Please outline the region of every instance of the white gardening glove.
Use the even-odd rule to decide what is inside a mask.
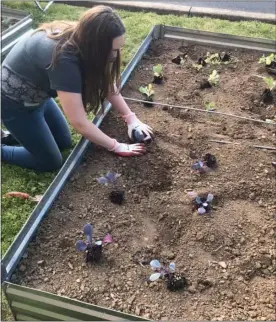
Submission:
[[[124,119],[128,126],[128,134],[129,138],[133,141],[135,139],[133,136],[133,131],[134,131],[142,138],[141,141],[146,141],[152,139],[152,133],[153,135],[152,128],[142,122],[136,117],[135,113],[131,113],[127,115],[122,115],[123,120]]]
[[[127,156],[125,157],[134,156],[140,156],[144,154],[146,152],[144,144],[139,143],[137,144],[128,144],[116,142],[118,141],[114,139],[114,147],[109,150],[115,153],[120,156]]]

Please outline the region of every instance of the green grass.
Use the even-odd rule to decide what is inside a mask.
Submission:
[[[148,33],[152,26],[156,24],[164,24],[197,29],[199,25],[202,30],[232,34],[254,37],[276,39],[276,26],[258,22],[232,22],[224,20],[206,18],[169,15],[159,15],[154,13],[136,12],[131,12],[123,10],[118,10],[119,14],[122,18],[125,24],[127,31],[127,37],[125,46],[123,52],[123,67],[127,64],[137,49],[139,45]],[[2,195],[10,191],[20,191],[27,192],[34,195],[43,193],[55,176],[55,173],[45,174],[41,174],[30,171],[24,170],[14,166],[2,165]],[[5,252],[19,230],[30,214],[35,205],[33,202],[16,199],[2,199],[2,252]],[[33,17],[35,27],[41,23],[58,19],[71,20],[76,20],[79,16],[87,8],[68,6],[70,5],[56,4],[52,5],[46,14],[37,9],[33,2],[9,1],[3,1],[4,4],[12,8],[24,10],[30,12]],[[74,134],[74,142],[76,143],[79,137]]]
[[[160,15],[153,13],[135,12],[131,12],[123,10],[117,10],[124,22],[127,30],[127,37],[126,44],[123,51],[123,67],[127,64],[153,25],[158,24],[163,24],[198,29],[209,31],[255,37],[274,39],[276,38],[276,26],[268,24],[256,22],[233,22],[217,19],[193,17],[168,15]],[[36,173],[33,171],[24,170],[14,166],[2,165],[2,233],[1,237],[2,245],[2,255],[7,249],[35,206],[35,203],[18,199],[4,199],[3,195],[10,191],[18,191],[27,192],[33,195],[42,194],[47,188],[54,177],[56,173],[44,174]],[[56,4],[52,5],[46,14],[38,10],[33,1],[28,2],[14,1],[3,1],[3,4],[13,8],[27,11],[32,14],[34,22],[34,27],[44,22],[61,19],[68,20],[76,20],[79,16],[87,8],[76,7],[60,4]],[[3,314],[2,319],[7,321],[10,317],[5,308],[7,302],[4,302]],[[74,142],[76,143],[79,137],[74,134]]]

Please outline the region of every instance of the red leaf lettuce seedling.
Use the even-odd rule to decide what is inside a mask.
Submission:
[[[152,268],[155,272],[149,277],[149,281],[152,282],[157,280],[160,278],[164,279],[166,283],[167,289],[171,291],[175,291],[180,290],[186,287],[187,286],[187,282],[186,278],[179,274],[175,273],[175,263],[170,263],[168,268],[163,267],[159,261],[155,259],[150,262],[151,269]]]
[[[101,259],[102,255],[102,246],[105,244],[111,243],[112,242],[112,238],[110,234],[108,234],[102,239],[104,240],[93,241],[93,226],[90,224],[86,224],[83,229],[84,234],[86,237],[86,241],[80,240],[79,239],[76,243],[76,250],[79,251],[84,251],[85,253],[85,261],[88,262],[97,262]]]
[[[188,195],[193,198],[194,205],[196,206],[199,216],[209,212],[212,208],[212,203],[214,199],[214,195],[210,193],[204,196],[199,196],[197,193],[193,192],[189,192]]]
[[[200,173],[204,173],[209,172],[217,167],[217,161],[215,156],[209,153],[207,153],[203,158],[203,160],[199,160],[192,165],[192,169],[199,172]]]
[[[111,191],[109,195],[110,202],[120,205],[123,203],[124,199],[124,191],[122,191],[118,190],[117,181],[117,180],[121,175],[122,174],[114,173],[109,171],[106,175],[99,178],[97,178],[98,183],[102,184],[103,185],[110,186],[115,189]]]

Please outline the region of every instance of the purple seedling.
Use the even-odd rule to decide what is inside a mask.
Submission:
[[[109,171],[106,175],[99,178],[97,178],[98,183],[108,186],[113,188],[114,190],[111,191],[109,195],[109,198],[112,203],[120,205],[123,203],[124,199],[124,191],[120,191],[118,188],[117,184],[117,180],[121,175],[121,174],[110,172]]]
[[[79,251],[85,252],[85,261],[88,262],[97,262],[101,259],[102,255],[102,249],[103,245],[107,244],[112,243],[112,237],[109,233],[102,239],[104,240],[93,241],[93,226],[90,224],[86,224],[83,229],[84,234],[86,237],[86,241],[80,240],[79,239],[76,243],[76,250]]]
[[[157,260],[152,260],[150,263],[151,268],[155,271],[149,278],[149,282],[153,282],[161,278],[165,280],[166,284],[168,290],[173,291],[181,290],[187,286],[187,282],[186,278],[179,274],[175,273],[175,263],[171,263],[170,262],[169,267],[163,267],[159,261]]]
[[[199,215],[202,215],[209,212],[212,208],[212,203],[214,199],[214,195],[210,193],[205,196],[200,196],[195,192],[189,192],[188,195],[189,196],[192,198],[193,198],[193,202],[197,209],[197,211]]]
[[[215,156],[209,153],[207,153],[203,158],[203,160],[199,160],[192,165],[192,169],[199,172],[200,173],[204,173],[209,172],[217,167],[217,163],[216,158]]]

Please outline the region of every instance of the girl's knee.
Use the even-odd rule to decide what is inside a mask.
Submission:
[[[50,172],[58,170],[62,167],[63,163],[63,159],[61,154],[59,155],[57,155],[53,158],[49,158],[45,160],[42,162],[38,162],[37,166],[37,170],[43,172]]]

